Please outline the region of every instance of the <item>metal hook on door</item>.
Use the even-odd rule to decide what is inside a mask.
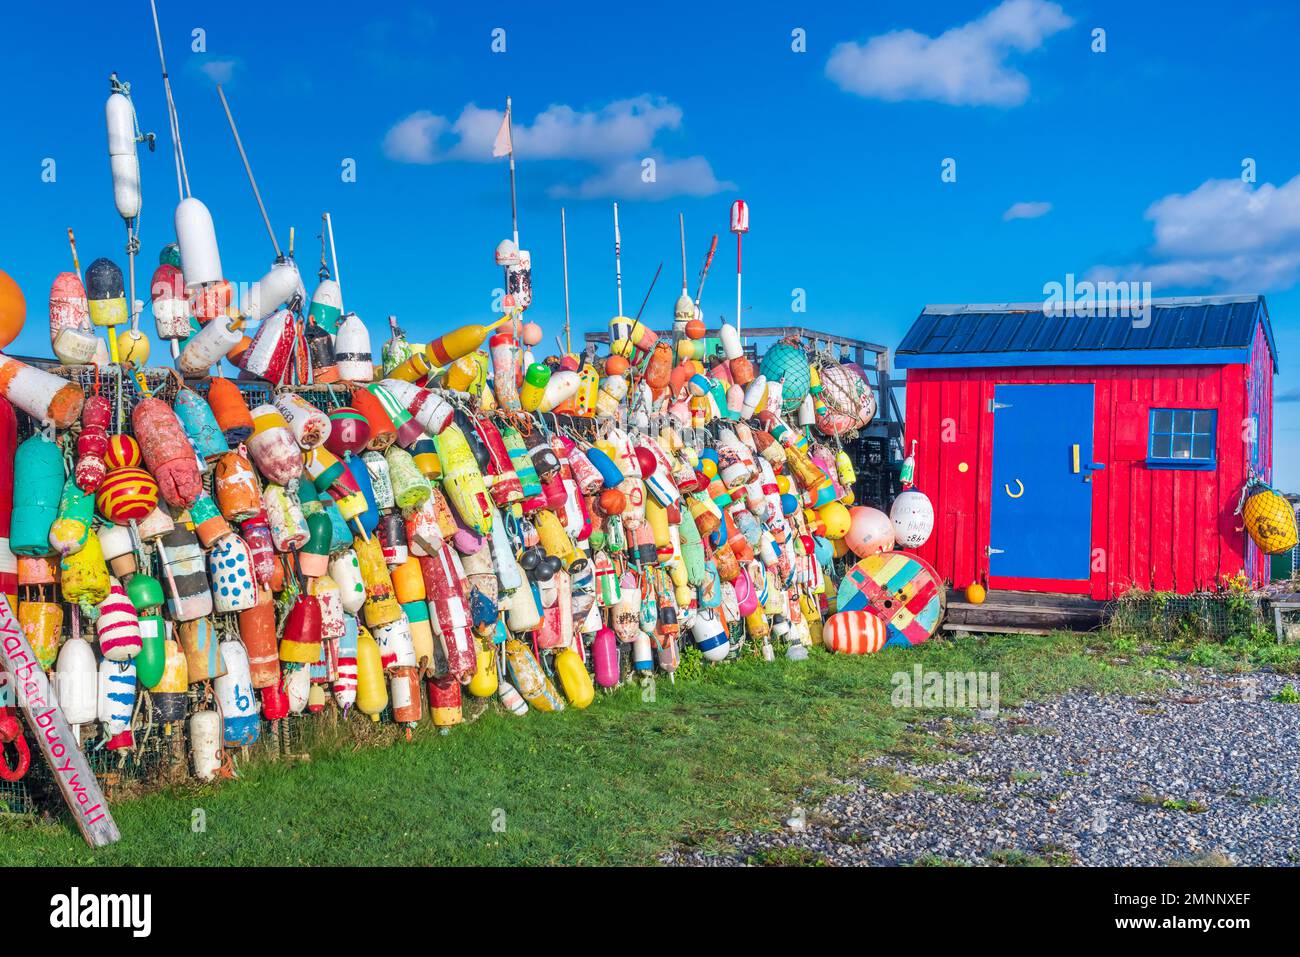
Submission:
[[[1004,489],[1008,497],[1015,499],[1023,496],[1025,490],[1022,482],[1018,479],[1015,480],[1019,490],[1018,492],[1012,492],[1009,484],[1004,484]]]

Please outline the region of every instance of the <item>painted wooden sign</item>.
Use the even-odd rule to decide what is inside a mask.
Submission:
[[[74,820],[86,841],[94,848],[114,843],[120,839],[120,834],[108,808],[107,802],[58,703],[54,688],[23,633],[7,598],[0,593],[0,666],[14,686],[16,702],[26,721],[31,736],[35,738],[69,807]]]

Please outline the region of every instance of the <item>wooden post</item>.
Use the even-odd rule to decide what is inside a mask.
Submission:
[[[0,666],[14,684],[16,702],[26,721],[28,730],[37,743],[50,767],[78,828],[89,845],[99,847],[117,842],[121,838],[98,782],[57,702],[54,688],[38,661],[5,596],[0,593]]]

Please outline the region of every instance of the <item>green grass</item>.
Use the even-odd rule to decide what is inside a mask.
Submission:
[[[1104,692],[1150,692],[1159,681],[1139,668],[1117,666],[1076,636],[963,638],[864,657],[831,656],[817,649],[806,662],[748,660],[709,669],[694,681],[660,682],[652,702],[636,687],[601,696],[588,710],[514,717],[495,710],[445,736],[422,726],[412,741],[360,747],[351,742],[314,748],[311,761],[243,765],[239,780],[175,789],[120,802],[112,808],[123,837],[119,844],[92,853],[65,817],[43,823],[0,818],[0,861],[7,865],[185,865],[406,864],[410,865],[645,864],[679,840],[709,848],[720,834],[739,829],[775,829],[796,801],[807,806],[836,788],[835,778],[866,773],[863,763],[893,748],[918,754],[916,720],[946,713],[892,708],[890,675],[919,663],[926,669],[999,672],[1003,706],[1081,686]],[[895,774],[881,785],[906,789],[914,784]],[[191,829],[196,808],[206,817],[206,831]]]
[[[986,859],[993,864],[1008,867],[1041,867],[1068,866],[1074,863],[1073,855],[1064,849],[1048,846],[1036,853],[1019,849],[1002,849],[991,852]]]
[[[1292,684],[1288,684],[1274,695],[1271,700],[1280,703],[1293,704],[1300,703],[1300,692]]]

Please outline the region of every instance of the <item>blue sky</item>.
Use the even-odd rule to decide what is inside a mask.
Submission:
[[[1091,275],[1152,279],[1154,295],[1266,292],[1282,356],[1275,452],[1279,485],[1300,488],[1300,377],[1300,146],[1289,67],[1300,14],[1286,5],[1079,3],[889,3],[804,6],[795,3],[719,4],[590,5],[590,16],[559,15],[534,3],[464,9],[414,4],[188,2],[158,0],[194,193],[212,208],[227,278],[252,282],[272,256],[212,83],[222,78],[281,243],[296,226],[298,262],[313,287],[321,212],[333,213],[346,303],[368,321],[378,348],[390,312],[419,340],[468,320],[486,321],[501,276],[491,253],[510,230],[507,166],[489,153],[504,96],[514,96],[522,245],[533,253],[535,302],[529,313],[553,337],[563,323],[559,210],[567,207],[574,330],[603,328],[615,309],[610,201],[620,200],[625,298],[633,311],[660,260],[665,270],[646,310],[651,322],[667,324],[680,283],[676,213],[686,216],[691,287],[710,234],[721,236],[703,307],[709,321],[734,311],[734,241],[727,231],[728,205],[739,196],[750,202],[753,228],[745,241],[746,324],[802,324],[894,345],[925,302],[1040,301],[1044,283]],[[101,254],[123,261],[123,228],[113,207],[102,114],[111,69],[131,82],[142,128],[158,133],[158,152],[143,153],[142,284],[171,234],[176,185],[148,0],[106,5],[72,0],[52,6],[6,4],[0,30],[25,41],[8,45],[8,75],[20,79],[7,101],[0,174],[9,202],[0,266],[20,282],[29,300],[28,327],[10,351],[49,354],[44,304],[53,275],[68,267],[64,227],[76,228],[83,266]],[[806,314],[791,313],[792,290],[806,290]],[[655,184],[638,176],[644,158],[656,160]],[[956,160],[956,182],[941,179],[946,158]],[[495,28],[505,30],[505,53],[492,52]],[[1253,160],[1256,182],[1242,182],[1243,160]],[[55,160],[55,182],[41,180],[46,158]],[[1105,53],[1092,52],[1096,28],[1105,31]],[[341,176],[345,160],[355,161],[355,183]],[[793,51],[795,29],[806,37],[806,52]],[[199,28],[207,49],[193,51]]]

